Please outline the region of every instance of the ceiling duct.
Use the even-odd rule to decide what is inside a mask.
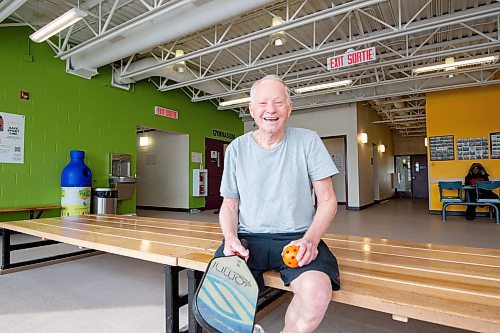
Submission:
[[[155,70],[149,71],[146,73],[127,78],[122,78],[118,75],[114,75],[113,81],[114,79],[115,84],[124,86],[144,79],[150,77],[156,76],[161,77],[178,82],[184,82],[195,79],[194,74],[187,70],[180,72],[175,69],[173,64],[168,66],[164,66]],[[191,85],[191,87],[195,88],[209,94],[218,94],[227,92],[229,89],[219,82],[215,80],[214,81],[204,82]],[[136,71],[156,65],[159,63],[157,59],[151,57],[149,58],[145,58],[134,62],[129,65],[127,69],[132,72]],[[122,69],[117,69],[115,73],[121,73]],[[238,96],[245,97],[245,95],[233,95]]]
[[[97,73],[97,68],[151,48],[208,28],[223,21],[242,15],[247,12],[273,2],[269,0],[234,0],[230,1],[224,0],[215,0],[209,1],[205,0],[185,1],[180,0],[170,2],[163,6],[154,9],[126,23],[116,27],[86,42],[80,44],[65,52],[61,53],[60,58],[64,60],[70,59],[71,69],[77,71],[82,69],[91,73]]]

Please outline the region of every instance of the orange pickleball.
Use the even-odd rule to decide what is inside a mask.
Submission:
[[[294,245],[290,245],[285,248],[282,254],[283,262],[288,266],[292,268],[296,268],[300,266],[298,264],[299,262],[296,258],[296,257],[299,251],[299,247]]]

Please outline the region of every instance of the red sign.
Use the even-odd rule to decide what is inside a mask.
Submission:
[[[166,118],[178,119],[178,112],[170,109],[162,108],[164,107],[155,106],[155,114],[161,116],[168,117]]]
[[[362,63],[371,61],[376,60],[376,56],[375,47],[371,48],[349,52],[342,55],[327,58],[327,67],[329,70],[336,69]]]

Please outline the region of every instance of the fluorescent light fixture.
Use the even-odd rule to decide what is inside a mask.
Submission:
[[[365,143],[364,144],[368,142],[368,137],[367,133],[362,132],[359,136],[361,143]]]
[[[445,59],[445,64],[451,65],[449,64],[454,64],[454,57],[449,57]],[[456,67],[454,66],[450,67],[448,67],[443,70],[445,71],[451,71],[456,69]],[[452,73],[450,73],[446,76],[449,78],[453,78],[454,76],[454,74]]]
[[[30,35],[32,41],[40,43],[46,40],[61,31],[77,22],[86,16],[87,16],[87,13],[77,8],[73,8],[59,17],[49,23],[37,31]]]
[[[243,98],[232,100],[221,102],[220,101],[219,106],[223,107],[228,106],[229,106],[246,103],[250,102],[250,97],[247,97]]]
[[[497,55],[493,56],[489,56],[480,58],[473,59],[469,59],[457,62],[449,60],[443,64],[436,65],[417,68],[411,71],[416,74],[444,70],[452,70],[458,68],[470,66],[480,65],[488,63],[493,63],[499,60],[499,56]],[[446,58],[449,59],[451,58]]]
[[[4,0],[0,2],[0,22],[1,22],[8,17],[27,1],[28,0]]]
[[[328,89],[332,88],[343,87],[350,85],[352,82],[352,80],[348,79],[347,80],[337,81],[332,82],[328,83],[320,84],[312,86],[305,87],[294,89],[295,93],[298,94],[315,91]]]
[[[380,144],[378,147],[378,152],[380,153],[384,153],[386,150],[386,148],[384,144]]]
[[[177,72],[179,73],[183,73],[186,69],[186,62],[184,61],[179,61],[173,65],[173,69]],[[184,56],[184,51],[180,49],[177,49],[175,52],[175,57],[173,58],[177,58],[183,56]]]
[[[270,41],[273,45],[277,46],[281,46],[286,43],[286,35],[285,31],[281,31],[273,33],[270,36]],[[275,27],[281,25],[284,23],[283,19],[280,17],[274,16],[272,19],[272,25],[270,26]]]
[[[139,139],[139,146],[143,147],[151,145],[150,144],[150,138],[147,136],[141,136]]]

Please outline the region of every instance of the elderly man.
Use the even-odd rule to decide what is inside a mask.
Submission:
[[[228,147],[225,157],[225,165],[221,187],[221,195],[224,199],[220,211],[220,223],[224,236],[224,241],[215,256],[239,254],[245,258],[261,289],[264,287],[262,273],[268,270],[278,270],[285,285],[290,285],[294,295],[286,313],[283,333],[311,333],[320,323],[329,305],[332,291],[340,288],[337,261],[321,238],[331,223],[336,213],[337,203],[331,177],[338,172],[319,136],[311,130],[285,127],[292,108],[289,91],[281,79],[275,76],[266,76],[254,84],[251,90],[250,113],[259,129],[236,138]],[[292,268],[285,266],[280,255],[287,245],[299,246],[298,259],[300,267]],[[312,198],[312,188],[315,192],[317,206],[315,210]],[[241,238],[248,240],[248,250],[241,245]]]

